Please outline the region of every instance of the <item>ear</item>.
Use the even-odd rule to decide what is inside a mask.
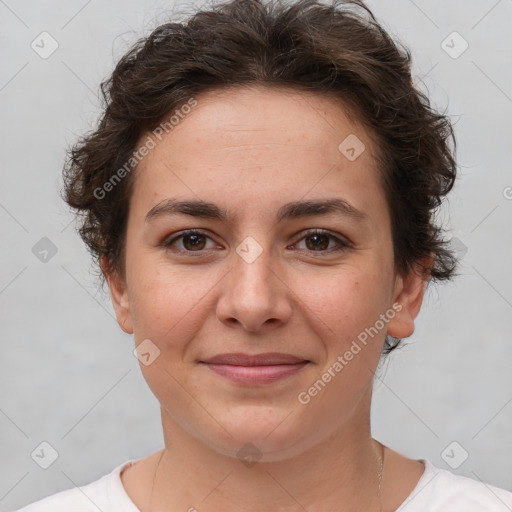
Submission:
[[[106,257],[101,257],[101,268],[109,287],[113,305],[118,323],[123,331],[129,334],[133,334],[133,328],[130,307],[125,279],[116,272],[109,268]]]
[[[405,338],[411,336],[415,330],[414,321],[420,310],[424,295],[430,276],[430,271],[434,256],[432,253],[429,257],[423,260],[412,269],[406,277],[398,275],[395,282],[394,299],[393,304],[400,304],[401,308],[392,319],[388,322],[387,329],[387,334],[396,338]],[[424,268],[429,270],[426,272]]]

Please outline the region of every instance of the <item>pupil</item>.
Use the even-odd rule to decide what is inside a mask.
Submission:
[[[196,248],[198,248],[198,245],[201,245],[201,239],[202,235],[193,234],[191,235],[187,235],[184,239],[186,242],[188,239],[189,243],[192,239],[192,243],[190,245]],[[185,243],[186,246],[190,244]]]
[[[326,248],[325,243],[325,241],[327,237],[324,235],[313,235],[309,237],[309,240],[316,240],[316,242],[313,242],[313,246],[316,248]],[[322,245],[321,241],[320,243],[318,243],[320,238],[321,240],[322,238],[324,239],[324,243]]]

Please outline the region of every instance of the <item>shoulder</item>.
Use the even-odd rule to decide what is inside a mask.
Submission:
[[[120,476],[121,471],[126,467],[134,463],[134,460],[129,460],[116,467],[109,473],[103,476],[99,479],[86,485],[72,488],[54,494],[32,503],[14,512],[98,512],[99,509],[103,512],[139,512],[124,490]]]
[[[425,466],[425,471],[412,493],[396,512],[512,512],[512,492],[496,487],[484,482],[455,474],[447,470],[436,467],[429,460],[424,460]]]

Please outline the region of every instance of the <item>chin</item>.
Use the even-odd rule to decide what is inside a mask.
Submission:
[[[315,444],[315,434],[311,433],[308,440],[307,434],[296,419],[292,420],[293,415],[288,412],[284,415],[281,411],[278,421],[270,420],[268,412],[264,413],[260,411],[258,415],[249,413],[242,417],[238,417],[236,422],[232,417],[229,421],[219,422],[226,427],[227,432],[222,429],[222,437],[213,439],[210,437],[208,444],[215,450],[224,455],[239,459],[243,462],[247,459],[259,462],[275,462],[291,458],[300,454]],[[291,421],[284,420],[289,413]]]

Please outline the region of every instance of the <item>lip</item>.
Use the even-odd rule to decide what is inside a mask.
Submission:
[[[255,385],[259,385],[270,384],[294,375],[304,367],[310,363],[310,361],[290,354],[270,353],[251,355],[239,353],[233,353],[229,354],[220,354],[200,363],[206,366],[216,373],[230,380],[240,384]]]
[[[252,355],[241,353],[231,353],[219,354],[217,355],[200,362],[212,364],[243,366],[266,366],[277,365],[294,364],[309,361],[304,358],[288,354],[272,352],[274,353],[264,353]]]

